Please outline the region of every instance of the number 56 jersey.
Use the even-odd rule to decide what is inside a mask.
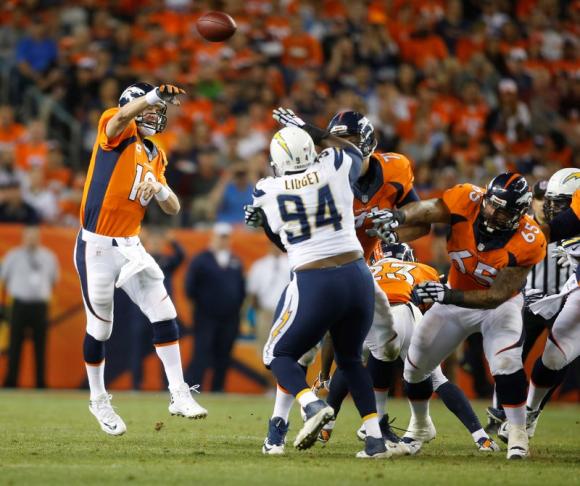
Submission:
[[[451,213],[451,226],[447,244],[447,250],[452,263],[448,281],[452,288],[462,290],[479,290],[489,288],[500,270],[505,267],[518,266],[522,267],[533,266],[544,258],[546,251],[546,240],[538,225],[531,217],[524,215],[521,219],[518,227],[513,234],[502,241],[488,242],[485,247],[478,239],[478,217],[484,192],[482,188],[469,184],[461,184],[445,191],[442,198]]]
[[[269,227],[274,233],[279,234],[288,253],[289,263],[292,269],[303,264],[351,251],[363,251],[356,236],[354,224],[352,182],[358,178],[361,164],[361,153],[351,148],[344,150],[330,148],[321,152],[313,165],[303,172],[276,177],[268,177],[257,182],[254,192],[254,206],[259,207],[264,211]]]
[[[137,185],[144,180],[155,181],[166,184],[164,173],[167,162],[165,154],[149,141],[143,141],[139,135],[135,121],[131,121],[122,133],[114,138],[108,138],[105,131],[106,125],[119,109],[113,108],[104,112],[99,120],[97,137],[93,150],[83,194],[80,213],[81,225],[85,230],[102,235],[113,237],[130,237],[138,234],[145,210],[151,199],[137,198]]]

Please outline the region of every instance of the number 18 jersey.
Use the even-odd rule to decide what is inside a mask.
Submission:
[[[357,238],[354,225],[353,202],[353,194],[350,181],[356,179],[360,170],[360,153],[350,149],[342,150],[331,148],[320,153],[315,163],[304,172],[262,179],[256,185],[254,192],[254,206],[259,207],[264,211],[268,224],[273,232],[280,235],[282,242],[287,250],[290,267],[294,269],[303,264],[352,251],[363,251]]]
[[[139,135],[135,121],[131,121],[120,135],[113,138],[108,138],[105,131],[107,123],[119,111],[118,107],[104,111],[99,121],[97,137],[93,150],[82,198],[80,214],[81,224],[84,229],[102,235],[114,237],[129,237],[137,235],[148,204],[150,199],[137,198],[137,185],[144,180],[160,182],[166,184],[164,174],[167,163],[165,153],[151,144],[152,150],[149,157],[143,141]]]

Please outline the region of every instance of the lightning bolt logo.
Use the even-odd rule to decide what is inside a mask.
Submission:
[[[278,131],[274,136],[274,138],[280,145],[290,158],[292,158],[292,155],[286,142],[280,134]]]
[[[280,320],[280,324],[272,331],[272,337],[276,337],[281,331],[287,323],[290,318],[292,314],[292,310],[287,309],[282,315]],[[290,300],[288,307],[290,307],[291,302]]]
[[[564,184],[568,182],[576,179],[580,179],[580,170],[579,172],[575,172],[567,176],[562,182],[562,184]]]

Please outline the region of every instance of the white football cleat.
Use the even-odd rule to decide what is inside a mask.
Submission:
[[[498,444],[489,437],[482,437],[475,443],[478,448],[479,452],[485,452],[483,453],[492,452],[497,452],[501,450]]]
[[[103,431],[110,435],[117,436],[124,434],[127,429],[125,423],[121,418],[114,410],[111,404],[112,395],[105,393],[100,395],[93,400],[90,400],[89,408],[90,412],[94,415]]]
[[[191,387],[185,382],[173,389],[170,388],[171,398],[170,404],[168,408],[171,414],[193,419],[201,419],[207,417],[208,411],[197,403],[195,399],[191,396],[191,391],[197,391],[199,384]]]
[[[302,428],[298,433],[294,443],[294,447],[300,450],[304,450],[312,447],[317,440],[320,432],[325,425],[334,418],[334,409],[328,405],[324,401],[320,399],[307,405],[304,409],[307,418]]]
[[[510,424],[508,431],[508,444],[507,459],[525,459],[529,454],[529,450],[528,446],[529,440],[525,425],[516,425]]]
[[[434,425],[430,416],[427,417],[425,421],[421,422],[417,421],[413,415],[403,438],[407,444],[409,439],[423,443],[428,443],[436,437],[436,430]]]

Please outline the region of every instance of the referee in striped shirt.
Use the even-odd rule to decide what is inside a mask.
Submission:
[[[552,256],[559,242],[553,242],[548,245],[544,260],[534,266],[528,276],[524,294],[525,298],[523,313],[524,328],[526,333],[522,357],[524,362],[538,338],[545,329],[552,326],[556,316],[548,320],[531,312],[529,308],[529,304],[536,301],[545,296],[559,293],[569,277],[571,271],[569,266],[563,266],[559,264],[557,259]],[[544,224],[543,201],[547,186],[547,181],[541,180],[534,185],[532,190],[533,194],[532,207],[534,219],[540,224]]]

